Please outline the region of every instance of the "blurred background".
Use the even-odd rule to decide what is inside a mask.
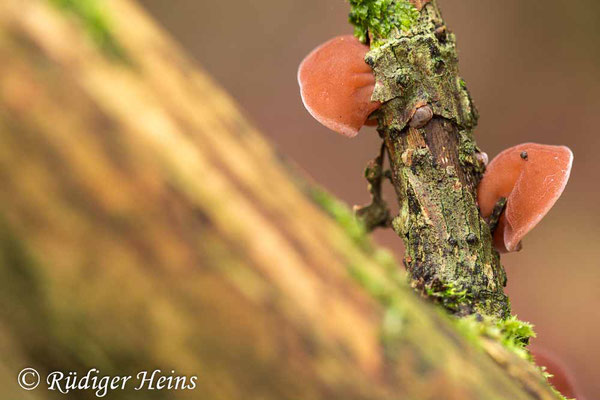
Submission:
[[[481,115],[476,135],[479,146],[492,157],[505,148],[527,141],[567,145],[574,151],[575,159],[571,180],[563,196],[543,222],[526,238],[522,252],[502,257],[508,276],[508,289],[515,314],[535,324],[538,337],[534,343],[557,354],[573,372],[583,392],[589,399],[600,398],[600,345],[597,340],[600,326],[600,189],[598,185],[600,140],[596,121],[600,113],[600,35],[597,24],[600,19],[600,3],[594,0],[499,1],[489,0],[439,0],[449,27],[457,34],[461,70]],[[320,184],[350,204],[365,204],[369,199],[362,173],[366,162],[375,156],[380,141],[374,130],[365,128],[356,139],[348,140],[325,129],[312,119],[302,106],[296,81],[297,65],[312,48],[334,36],[352,32],[347,22],[348,4],[343,0],[269,0],[253,1],[141,0],[144,6],[246,110],[248,116],[282,153],[293,160]],[[401,241],[391,232],[376,232],[376,239],[400,257],[403,251]]]

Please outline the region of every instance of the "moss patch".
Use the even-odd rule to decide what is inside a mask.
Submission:
[[[436,288],[430,287],[426,287],[424,290],[427,297],[436,303],[439,304],[452,313],[456,313],[460,310],[462,305],[465,305],[470,303],[472,299],[472,295],[465,289],[456,288],[452,283],[447,285],[440,285]]]
[[[472,315],[464,318],[453,318],[457,327],[462,333],[474,343],[478,344],[481,338],[487,338],[495,340],[501,343],[503,347],[527,361],[531,362],[547,380],[553,376],[546,371],[546,367],[537,365],[527,347],[531,339],[536,337],[532,324],[519,320],[516,316],[512,316],[504,320],[498,320],[491,318]],[[548,382],[558,399],[563,400],[570,400],[565,397]]]
[[[501,320],[475,315],[455,319],[457,327],[467,337],[475,341],[483,337],[497,340],[508,350],[514,353],[525,360],[532,361],[532,357],[526,347],[529,343],[530,339],[536,337],[533,327],[530,323],[520,321],[516,316],[512,316],[506,319]]]
[[[117,40],[111,29],[111,23],[109,18],[103,10],[101,2],[97,0],[47,0],[54,6],[60,9],[68,12],[78,18],[86,32],[97,46],[109,57],[116,60],[125,61],[127,60],[126,52]]]
[[[410,29],[417,21],[419,17],[419,13],[415,7],[409,2],[405,0],[350,0],[351,10],[349,17],[349,22],[355,26],[355,36],[365,44],[370,34],[376,46],[383,39],[387,38],[393,30],[405,31]]]

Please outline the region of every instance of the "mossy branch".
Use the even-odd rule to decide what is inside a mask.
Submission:
[[[409,273],[411,285],[423,295],[458,317],[462,327],[496,341],[521,357],[531,359],[526,347],[534,333],[531,326],[510,316],[510,303],[503,290],[506,283],[506,275],[492,241],[492,234],[506,203],[505,199],[499,202],[490,221],[485,221],[479,214],[476,189],[485,169],[474,135],[478,115],[464,81],[459,75],[455,36],[446,27],[436,0],[351,0],[350,22],[355,26],[356,37],[372,46],[365,60],[373,69],[376,79],[373,100],[382,102],[383,106],[376,112],[379,133],[385,144],[391,167],[391,180],[396,192],[400,211],[391,224],[406,246],[404,263]],[[419,114],[431,117],[424,123],[415,124],[412,118],[422,108],[427,111]],[[494,348],[487,348],[489,354],[502,364],[494,355]]]
[[[377,82],[372,99],[385,103],[377,113],[379,132],[384,141],[391,165],[391,177],[397,196],[400,212],[391,224],[407,246],[405,261],[413,286],[427,296],[437,300],[447,294],[448,288],[465,293],[459,305],[454,301],[441,302],[450,311],[459,315],[480,314],[503,319],[510,315],[509,302],[502,290],[507,280],[498,255],[493,247],[490,226],[480,217],[476,197],[476,187],[485,169],[473,136],[478,116],[463,79],[458,75],[458,60],[454,35],[446,28],[436,2],[411,2],[400,0],[352,0],[350,19],[357,29],[357,36],[372,44],[365,61],[373,67]],[[423,124],[409,123],[419,108],[427,108],[430,119]]]

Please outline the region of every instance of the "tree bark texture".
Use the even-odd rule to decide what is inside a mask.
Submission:
[[[483,347],[465,338],[445,314],[416,296],[396,267],[363,237],[344,228],[314,201],[316,190],[291,170],[242,116],[230,98],[185,57],[178,47],[130,0],[106,0],[110,31],[98,32],[98,23],[90,27],[88,16],[44,0],[3,0],[0,4],[0,307],[0,389],[3,398],[23,398],[15,376],[22,367],[34,366],[43,374],[53,370],[83,372],[95,367],[104,374],[125,375],[156,368],[199,377],[195,391],[111,392],[112,399],[152,398],[255,399],[554,399],[552,392],[536,369],[494,342],[482,339]],[[64,398],[41,388],[27,393],[31,399]],[[456,181],[470,194],[472,188],[454,159]],[[409,185],[410,172],[396,162],[395,174],[405,174],[408,187],[418,195],[418,181]],[[70,393],[69,398],[90,399],[89,390]],[[392,142],[388,139],[390,150],[415,144]],[[443,149],[431,146],[431,157],[442,157]],[[465,231],[456,231],[456,239],[462,241]]]
[[[373,67],[377,81],[373,99],[384,103],[378,114],[380,135],[384,138],[391,165],[392,179],[398,199],[400,212],[393,222],[394,229],[403,238],[406,248],[405,264],[409,273],[412,285],[429,295],[438,296],[442,293],[458,293],[451,302],[451,311],[459,315],[478,313],[504,319],[510,315],[510,306],[503,289],[506,284],[506,277],[498,253],[494,250],[489,225],[479,214],[476,197],[476,188],[485,168],[473,135],[477,114],[463,81],[458,74],[458,61],[454,35],[447,30],[440,13],[436,0],[427,3],[419,2],[420,14],[413,27],[407,30],[392,30],[385,40],[374,41],[366,60]],[[426,114],[430,117],[419,123],[419,112]]]

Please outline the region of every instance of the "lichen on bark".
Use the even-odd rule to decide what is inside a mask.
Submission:
[[[377,113],[379,135],[383,138],[390,161],[392,182],[396,192],[400,211],[393,221],[393,228],[404,241],[406,248],[405,262],[412,285],[426,296],[436,300],[448,293],[461,293],[460,301],[439,302],[456,315],[480,314],[502,319],[510,316],[510,304],[503,291],[507,279],[498,254],[493,248],[491,232],[487,222],[480,215],[476,198],[476,188],[485,169],[473,136],[478,116],[465,84],[458,74],[458,60],[454,35],[446,28],[435,0],[430,2],[413,1],[411,7],[415,12],[419,8],[417,21],[405,29],[397,28],[372,30],[379,11],[368,13],[380,1],[351,1],[352,7],[351,17],[368,11],[359,27],[366,27],[371,49],[365,60],[373,69],[377,82],[372,99],[384,103]],[[420,107],[430,107],[433,115],[428,122],[420,126],[409,123]],[[392,13],[398,8],[403,9],[407,1],[392,0],[385,2],[385,12]],[[404,17],[401,13],[396,16],[396,20]],[[384,21],[395,20],[388,16]]]

